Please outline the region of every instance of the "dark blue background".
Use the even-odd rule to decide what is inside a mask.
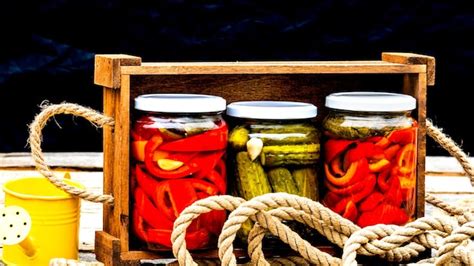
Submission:
[[[395,3],[391,1],[279,1],[129,1],[52,0],[48,1],[5,1],[0,9],[1,34],[0,73],[0,122],[0,152],[26,151],[27,128],[42,101],[48,100],[54,103],[65,101],[81,103],[102,110],[102,89],[93,85],[93,58],[95,53],[124,53],[141,56],[146,61],[224,61],[247,60],[322,60],[379,59],[382,51],[396,51],[413,52],[435,56],[437,61],[436,86],[428,90],[428,115],[468,151],[474,151],[474,137],[468,129],[472,114],[473,99],[467,96],[468,90],[472,90],[472,74],[474,70],[474,43],[467,38],[474,33],[474,14],[467,1],[402,1]],[[102,149],[100,132],[82,119],[59,118],[58,122],[63,128],[52,125],[45,130],[45,149],[49,151],[98,151]],[[443,154],[432,143],[428,146],[430,154]]]

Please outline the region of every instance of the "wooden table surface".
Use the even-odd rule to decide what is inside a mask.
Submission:
[[[443,199],[449,202],[467,206],[473,206],[474,198],[474,190],[471,185],[468,177],[463,173],[462,169],[458,163],[454,158],[442,157],[427,157],[426,162],[426,191],[437,195]],[[102,167],[103,161],[102,153],[46,153],[46,160],[51,167],[60,175],[66,172],[70,172],[72,180],[78,181],[84,185],[90,190],[98,193],[102,192]],[[80,243],[81,259],[88,261],[94,261],[95,257],[93,253],[94,243],[94,232],[102,229],[102,205],[88,202],[82,200],[81,210],[80,233],[79,239]],[[39,173],[34,170],[33,163],[28,153],[10,153],[6,154],[0,154],[0,185],[9,179],[28,176],[39,176]],[[429,205],[426,205],[426,216],[439,215],[443,215],[440,211],[433,208]],[[0,206],[3,206],[4,200],[4,193],[0,193]],[[161,261],[155,263],[168,263],[169,261]]]

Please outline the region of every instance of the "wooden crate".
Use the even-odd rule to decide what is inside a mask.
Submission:
[[[245,100],[289,100],[311,102],[318,107],[318,120],[325,116],[324,98],[330,93],[344,91],[389,91],[410,94],[416,98],[418,108],[413,114],[419,123],[418,147],[417,206],[417,217],[424,216],[424,190],[426,127],[426,94],[428,85],[434,85],[435,61],[433,57],[406,53],[382,53],[382,60],[363,61],[239,62],[175,63],[142,63],[140,57],[124,55],[97,55],[95,59],[95,84],[103,86],[104,100],[104,113],[115,118],[115,127],[105,126],[104,131],[104,193],[113,195],[116,201],[113,206],[104,206],[103,221],[103,231],[96,232],[95,251],[98,259],[108,265],[135,265],[142,259],[153,259],[170,257],[171,253],[164,254],[137,250],[130,240],[129,224],[130,220],[129,175],[129,132],[134,98],[139,95],[149,93],[198,93],[222,96],[229,102]],[[206,251],[196,255],[203,257],[217,257],[216,251]]]

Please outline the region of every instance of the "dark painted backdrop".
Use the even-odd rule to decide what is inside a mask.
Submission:
[[[413,52],[435,56],[437,60],[436,86],[430,89],[428,95],[428,115],[468,151],[474,151],[474,137],[468,129],[473,113],[472,98],[466,96],[472,85],[472,74],[474,70],[474,43],[467,38],[474,33],[474,13],[469,7],[469,1],[375,1],[279,1],[131,1],[51,0],[47,1],[4,1],[0,10],[1,33],[0,72],[0,152],[26,151],[27,127],[43,99],[56,103],[64,101],[81,103],[102,110],[102,89],[93,85],[93,58],[95,53],[127,53],[141,56],[146,61],[218,61],[251,60],[311,60],[378,59],[382,51],[398,51]],[[45,149],[49,151],[98,151],[102,148],[100,131],[81,119],[61,118],[56,119],[62,129],[52,123],[45,131]],[[429,154],[445,154],[429,143]]]

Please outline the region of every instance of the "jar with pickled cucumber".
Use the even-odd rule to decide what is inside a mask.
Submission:
[[[233,183],[231,193],[247,200],[263,194],[275,192],[285,192],[310,198],[314,200],[318,200],[317,170],[316,166],[320,156],[320,134],[312,122],[317,114],[317,109],[314,105],[307,103],[275,101],[252,101],[248,102],[237,102],[227,105],[227,111],[228,119],[233,126],[229,134],[229,170],[234,174],[234,178],[228,180]],[[241,232],[241,239],[245,238],[252,226],[250,223],[245,223]]]
[[[135,98],[135,110],[131,132],[130,148],[131,190],[131,230],[136,241],[149,250],[171,250],[171,235],[174,221],[183,210],[197,200],[216,195],[226,195],[227,186],[225,157],[227,144],[228,128],[221,115],[226,107],[226,101],[220,97],[206,95],[184,94],[149,94]],[[200,249],[214,247],[226,218],[226,211],[213,211],[201,216],[190,225],[186,233],[186,241],[188,249]]]
[[[322,188],[322,203],[329,208],[362,227],[381,223],[402,225],[414,219],[416,206],[417,148],[417,122],[411,116],[411,111],[416,108],[416,101],[413,97],[401,94],[377,92],[345,92],[332,94],[326,97],[326,105],[329,109],[329,113],[323,121],[324,134],[323,139],[323,150],[324,174]]]

